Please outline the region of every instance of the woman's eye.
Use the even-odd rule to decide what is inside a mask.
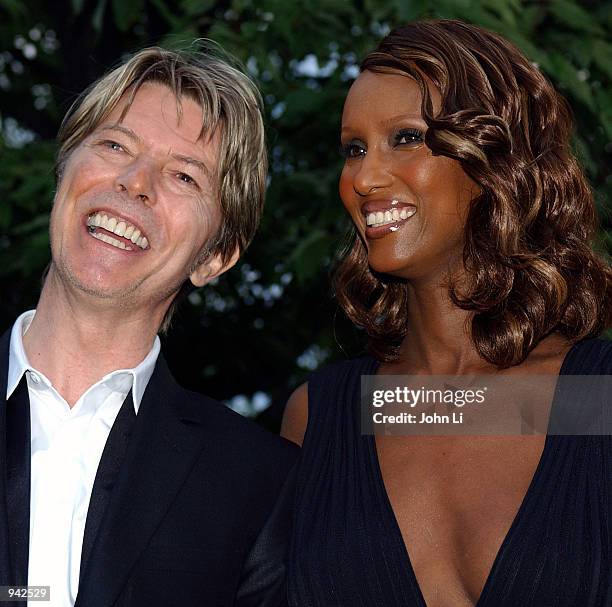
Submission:
[[[395,145],[402,145],[418,143],[423,143],[423,131],[416,129],[403,129],[397,133],[394,137],[394,141]]]
[[[357,143],[352,142],[341,146],[340,150],[341,156],[345,159],[351,159],[358,158],[366,154],[365,147]]]

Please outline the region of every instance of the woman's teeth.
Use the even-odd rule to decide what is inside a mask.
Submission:
[[[95,228],[101,228],[129,240],[141,249],[146,249],[148,246],[148,241],[146,237],[141,234],[140,230],[120,219],[110,217],[106,214],[98,212],[88,217],[87,222],[90,232],[95,238],[124,250],[133,250],[129,245],[102,232],[98,232]]]
[[[402,220],[407,219],[416,213],[416,208],[404,208],[400,209],[394,209],[383,212],[381,211],[369,213],[366,217],[366,223],[368,227],[378,227],[393,223]]]

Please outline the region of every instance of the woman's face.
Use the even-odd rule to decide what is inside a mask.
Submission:
[[[376,271],[412,280],[429,279],[453,269],[462,261],[463,231],[470,201],[479,189],[464,172],[458,162],[443,156],[434,156],[423,141],[427,127],[421,116],[421,96],[418,84],[408,76],[398,73],[384,74],[365,71],[357,79],[350,90],[343,110],[341,140],[345,161],[339,184],[340,196],[356,227],[366,244],[370,266]],[[440,109],[440,95],[436,88],[429,85],[435,114]]]

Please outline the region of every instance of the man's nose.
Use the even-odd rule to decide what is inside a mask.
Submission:
[[[155,204],[154,169],[150,162],[142,158],[136,158],[121,170],[115,180],[115,190],[118,192],[125,192],[133,200],[138,200],[148,205]]]
[[[377,189],[381,189],[390,186],[392,182],[392,176],[390,163],[385,154],[375,151],[369,151],[360,162],[353,181],[353,188],[356,193],[361,196],[366,196]]]

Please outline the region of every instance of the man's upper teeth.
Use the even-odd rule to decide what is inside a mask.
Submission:
[[[398,209],[396,208],[391,210],[374,212],[367,214],[366,223],[369,226],[378,226],[406,219],[412,216],[416,212],[416,208],[407,209],[407,208]]]
[[[130,240],[136,245],[142,249],[148,248],[148,241],[146,237],[141,234],[140,230],[120,219],[113,217],[101,212],[98,212],[93,215],[89,216],[87,220],[87,225],[91,227],[100,227],[112,233]]]

